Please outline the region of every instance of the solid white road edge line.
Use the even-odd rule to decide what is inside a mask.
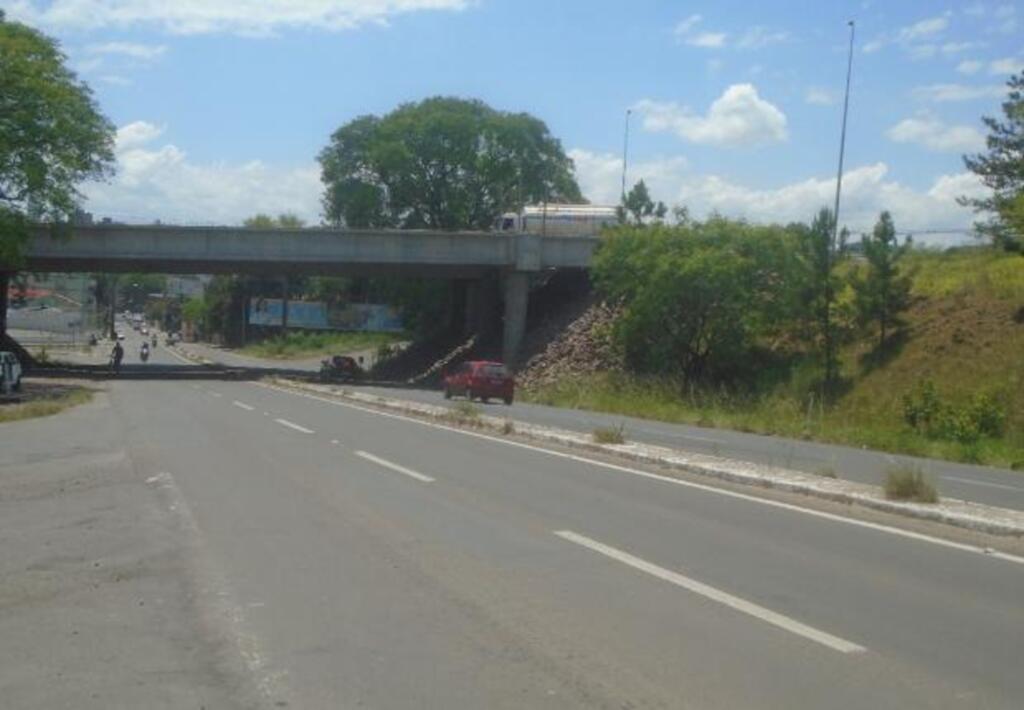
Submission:
[[[284,426],[303,433],[308,434],[315,434],[315,431],[281,418],[276,418],[274,421]]]
[[[620,550],[569,530],[557,530],[554,534],[568,541],[582,546],[629,566],[772,625],[842,653],[861,653],[867,651],[864,647],[807,625],[788,617],[668,569],[664,568]]]
[[[431,477],[412,470],[386,460],[364,451],[358,450],[354,452],[357,456],[381,466],[413,478],[422,482],[433,482],[436,480]]]
[[[252,406],[244,403],[237,400],[235,400],[231,403],[235,406],[248,411],[253,411],[255,408]]]
[[[966,484],[1005,490],[1018,491],[1024,491],[1024,487],[992,483],[983,481],[978,481],[970,479],[947,475],[941,476],[945,480],[954,481]]]
[[[657,481],[682,486],[737,499],[799,513],[831,521],[868,529],[975,554],[983,554],[987,557],[1024,565],[1024,557],[940,538],[883,524],[852,518],[717,487],[663,475],[563,452],[453,427],[414,417],[381,411],[373,408],[335,400],[264,383],[252,382],[250,384],[292,395],[303,397],[335,406],[353,409],[376,415],[409,422],[524,449]]]

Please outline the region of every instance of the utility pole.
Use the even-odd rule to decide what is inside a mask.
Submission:
[[[844,98],[839,156],[831,238],[826,253],[825,311],[824,315],[825,333],[825,362],[824,387],[829,389],[836,375],[835,370],[834,340],[831,330],[831,307],[833,295],[830,282],[833,253],[838,243],[839,213],[844,156],[850,89],[855,28],[855,21],[851,20],[847,22],[850,28],[847,71]]]
[[[629,123],[631,113],[631,109],[626,109],[623,148],[621,191],[621,201],[624,206],[626,194],[627,164],[628,158]]]

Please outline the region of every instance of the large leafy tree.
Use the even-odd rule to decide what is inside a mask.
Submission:
[[[577,202],[582,200],[570,159],[542,121],[527,114],[499,112],[476,100],[437,97],[403,105],[383,117],[361,116],[337,129],[319,156],[325,188],[323,203],[328,220],[351,227],[385,227],[451,229],[486,229],[503,212],[536,202]]]
[[[871,235],[865,235],[862,240],[863,251],[867,262],[865,271],[852,279],[858,315],[862,323],[874,322],[878,324],[879,334],[879,348],[884,346],[888,332],[902,324],[898,315],[910,306],[911,277],[900,268],[900,261],[910,248],[910,241],[905,241],[901,246],[898,242],[893,221],[889,212],[883,210]]]
[[[89,88],[65,66],[66,59],[54,40],[23,24],[7,21],[0,9],[0,270],[16,268],[20,263],[30,220],[64,219],[74,211],[80,198],[75,185],[86,179],[103,177],[110,172],[113,159],[113,126],[99,111]]]
[[[631,366],[643,372],[680,375],[690,382],[750,377],[751,355],[759,340],[773,333],[786,316],[788,257],[792,250],[792,238],[783,227],[759,227],[715,217],[704,223],[673,227],[657,225],[646,228],[633,226],[616,229],[605,238],[593,261],[593,277],[602,294],[625,307],[615,327],[615,337]]]
[[[1009,78],[1007,99],[1002,104],[1004,120],[986,116],[981,119],[990,132],[986,139],[987,152],[963,157],[967,168],[976,174],[992,192],[990,196],[982,198],[960,198],[959,202],[989,216],[989,220],[976,225],[980,232],[989,236],[996,245],[1011,251],[1024,251],[1024,240],[1019,219],[1020,198],[1024,191],[1024,72]]]

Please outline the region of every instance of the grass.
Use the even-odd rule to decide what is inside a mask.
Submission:
[[[602,444],[622,444],[626,442],[623,434],[624,430],[624,424],[621,424],[617,427],[598,427],[593,430],[592,435],[594,442]]]
[[[443,418],[451,423],[459,425],[470,425],[475,426],[481,424],[481,411],[479,407],[471,402],[467,401],[460,401],[449,407]]]
[[[72,407],[89,402],[93,398],[94,390],[83,387],[63,387],[51,394],[43,394],[38,398],[24,402],[8,404],[0,404],[0,423],[50,416]]]
[[[918,467],[909,465],[890,467],[887,473],[884,488],[886,499],[926,503],[937,503],[939,498],[935,487]]]
[[[300,331],[273,337],[240,349],[240,353],[256,357],[285,360],[327,355],[341,354],[374,349],[394,344],[409,339],[405,333],[375,332],[304,332]]]
[[[824,407],[813,386],[819,368],[809,360],[795,366],[787,381],[755,394],[723,388],[691,389],[678,380],[607,372],[563,380],[554,385],[520,392],[523,400],[563,407],[600,411],[627,416],[865,447],[892,452],[1024,470],[1024,330],[1014,317],[1024,303],[1024,258],[987,249],[962,249],[951,253],[921,252],[908,257],[915,272],[913,307],[904,316],[908,324],[903,340],[895,340],[883,359],[873,352],[877,339],[870,334],[844,346],[840,356],[846,389],[834,404]],[[943,399],[957,405],[982,392],[994,398],[1007,416],[1002,435],[965,443],[934,438],[908,427],[902,417],[902,396],[924,380],[934,381]],[[773,463],[786,466],[785,459]]]

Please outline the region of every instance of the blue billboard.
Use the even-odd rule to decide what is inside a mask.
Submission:
[[[334,330],[392,332],[400,332],[404,329],[401,319],[395,308],[380,304],[346,304],[335,307],[328,307],[325,303],[317,301],[288,301],[288,326],[292,327],[319,330]],[[265,298],[255,298],[250,300],[248,321],[249,325],[280,327],[282,323],[283,303],[281,299]]]

